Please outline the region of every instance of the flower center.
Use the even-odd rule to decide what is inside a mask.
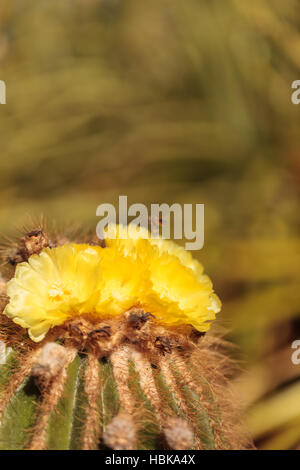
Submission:
[[[67,289],[66,291],[64,284],[60,282],[55,282],[51,287],[48,292],[48,297],[49,295],[50,300],[61,301],[64,296],[69,295],[70,295],[70,293]]]

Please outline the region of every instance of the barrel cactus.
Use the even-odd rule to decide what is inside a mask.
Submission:
[[[0,449],[113,449],[124,450],[147,449],[239,449],[248,447],[249,443],[238,422],[228,382],[231,365],[226,356],[224,342],[207,332],[220,307],[220,301],[214,293],[210,279],[203,272],[202,266],[186,251],[169,241],[149,238],[147,231],[109,225],[102,241],[86,237],[75,240],[49,233],[42,227],[30,231],[4,250],[5,265],[0,283],[1,294],[0,339]]]

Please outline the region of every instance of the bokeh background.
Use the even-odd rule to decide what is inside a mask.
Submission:
[[[291,363],[291,342],[300,338],[299,231],[300,107],[291,103],[291,83],[300,77],[300,4],[297,0],[0,0],[0,78],[7,84],[7,104],[0,107],[0,232],[6,236],[26,221],[29,214],[38,215],[42,213],[60,222],[74,221],[92,228],[97,227],[96,208],[102,202],[117,203],[119,195],[128,195],[129,204],[139,202],[149,205],[154,202],[205,203],[205,246],[197,255],[204,264],[224,305],[218,321],[230,330],[229,338],[239,346],[238,356],[243,370],[236,386],[246,406],[245,418],[259,449],[287,449],[300,447],[300,367]]]

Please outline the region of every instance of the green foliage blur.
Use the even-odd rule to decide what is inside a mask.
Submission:
[[[0,231],[7,235],[27,221],[27,214],[46,214],[49,218],[68,224],[72,221],[94,228],[97,222],[96,207],[103,202],[117,203],[119,195],[128,195],[128,203],[205,203],[205,247],[196,255],[203,262],[224,305],[219,322],[230,330],[229,338],[239,345],[243,371],[237,386],[248,409],[246,418],[260,448],[294,448],[300,445],[300,367],[291,363],[291,341],[300,339],[299,232],[300,107],[291,103],[292,82],[300,78],[300,4],[297,0],[0,0],[0,77],[7,85],[7,105],[0,105]]]

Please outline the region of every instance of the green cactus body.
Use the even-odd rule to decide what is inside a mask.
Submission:
[[[225,348],[223,342],[210,335],[199,334],[191,325],[171,326],[159,324],[151,314],[136,306],[129,309],[120,316],[101,319],[84,315],[72,318],[61,325],[51,328],[42,341],[34,342],[28,338],[26,331],[4,315],[0,316],[0,449],[117,449],[121,450],[150,449],[238,449],[250,446],[236,420],[233,401],[227,384],[228,362],[221,350]],[[3,307],[7,304],[6,291],[2,289]],[[44,248],[46,237],[40,240]]]
[[[42,345],[26,352],[10,352],[5,363],[0,366],[1,387],[0,404],[1,421],[0,430],[0,449],[99,449],[103,448],[128,449],[223,449],[240,447],[241,436],[233,420],[225,385],[215,379],[205,367],[199,365],[196,378],[194,373],[196,360],[205,359],[216,360],[215,353],[207,346],[205,337],[200,340],[202,345],[192,343],[193,350],[188,357],[175,350],[169,353],[160,352],[156,357],[150,358],[148,352],[142,351],[127,339],[109,354],[99,358],[92,352],[81,352],[68,345],[44,341]],[[55,366],[55,375],[48,377],[46,360],[39,364],[41,352],[48,343],[54,349],[49,354],[49,367]],[[55,364],[56,348],[65,350],[66,355],[61,364]]]

